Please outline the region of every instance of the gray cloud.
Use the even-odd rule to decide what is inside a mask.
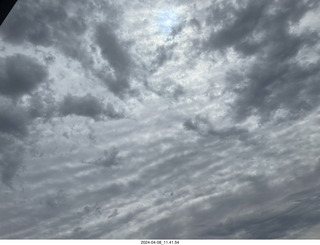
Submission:
[[[93,8],[92,4],[82,1],[77,1],[76,3],[73,1],[57,1],[49,3],[41,0],[32,0],[27,2],[23,1],[18,1],[13,10],[6,20],[6,25],[3,26],[0,31],[0,35],[4,41],[14,45],[23,45],[29,43],[38,47],[55,47],[66,56],[79,61],[84,66],[89,66],[92,62],[90,55],[87,52],[83,44],[83,38],[88,28],[85,18],[79,18],[75,15],[71,13],[74,11],[83,16],[87,16]]]
[[[89,94],[82,96],[73,96],[69,94],[64,97],[64,98],[59,108],[59,113],[64,116],[71,115],[76,115],[81,116],[90,117],[94,119],[102,119],[103,116],[113,119],[119,119],[125,117],[121,112],[116,111],[111,103],[109,103],[104,107],[103,103],[93,96]]]
[[[200,235],[203,237],[210,238],[228,237],[232,238],[237,236],[237,233],[242,235],[238,238],[253,239],[279,239],[287,236],[290,237],[290,233],[296,232],[316,225],[320,223],[320,216],[317,214],[319,210],[315,207],[315,203],[319,201],[318,193],[317,196],[312,198],[313,201],[298,203],[289,209],[282,212],[249,215],[239,218],[239,220],[230,220],[212,227],[212,229]],[[306,210],[312,211],[313,215],[309,212],[306,213]]]
[[[57,108],[56,102],[52,94],[54,92],[50,90],[48,91],[41,91],[37,93],[33,93],[30,97],[28,101],[29,103],[28,109],[27,109],[29,114],[32,119],[41,118],[48,120],[54,116],[56,114]]]
[[[87,95],[82,97],[73,96],[69,94],[64,98],[64,99],[61,104],[59,110],[61,114],[65,116],[74,114],[75,115],[90,117],[96,119],[102,114],[103,108],[101,102],[91,95]]]
[[[171,31],[170,33],[171,37],[175,37],[176,36],[180,33],[181,33],[184,28],[186,24],[184,21],[182,24],[181,22],[178,26],[174,26]]]
[[[58,1],[53,3],[49,3],[39,0],[24,2],[18,2],[6,22],[0,33],[4,41],[14,45],[23,45],[27,42],[37,46],[56,48],[66,56],[76,60],[82,65],[85,70],[90,71],[106,84],[110,91],[122,98],[124,94],[131,91],[129,81],[131,61],[127,53],[120,43],[114,32],[108,25],[116,26],[115,21],[117,17],[117,9],[113,6],[106,2],[102,3],[90,3],[83,1],[75,3],[74,1]],[[116,76],[111,76],[98,71],[94,66],[94,61],[92,53],[84,39],[88,29],[87,22],[91,12],[94,16],[93,10],[98,10],[107,13],[110,19],[106,20],[107,23],[98,24],[93,38],[94,42],[90,47],[95,50],[95,46],[101,47],[102,55],[114,70]],[[82,16],[79,19],[77,15]]]
[[[254,113],[253,109],[257,109],[257,113],[261,117],[261,121],[267,120],[273,116],[277,109],[282,107],[290,111],[288,119],[297,117],[301,115],[301,113],[309,111],[316,106],[318,99],[313,92],[319,91],[317,80],[319,72],[316,64],[305,68],[295,64],[290,64],[274,65],[277,63],[272,63],[262,62],[253,65],[249,72],[245,75],[245,79],[248,79],[249,85],[239,91],[235,109],[236,114],[235,115],[237,120],[242,120]],[[306,82],[311,87],[305,87]]]
[[[13,96],[17,96],[29,93],[46,80],[48,76],[48,73],[45,67],[33,59],[27,56],[20,54],[12,56],[0,59],[3,68],[0,74],[0,93],[4,95]]]
[[[151,239],[158,239],[162,238],[171,239],[178,239],[181,237],[188,239],[268,239],[297,238],[305,229],[320,224],[319,209],[317,203],[319,200],[318,182],[313,182],[312,186],[300,185],[299,180],[286,181],[275,188],[270,185],[271,181],[261,176],[243,176],[237,179],[249,184],[237,190],[236,192],[208,197],[204,196],[202,200],[172,212],[170,216],[164,217],[158,220],[144,229],[143,235]],[[314,172],[309,172],[301,178],[306,179],[313,176]],[[236,183],[241,185],[241,181]]]
[[[127,73],[128,70],[130,65],[130,60],[128,56],[125,52],[123,48],[120,44],[111,28],[110,28],[104,24],[101,24],[97,26],[96,33],[96,37],[97,43],[101,49],[102,54],[105,59],[107,60],[117,73]]]
[[[319,70],[315,68],[319,65],[315,64],[307,66],[299,64],[293,60],[302,49],[306,47],[311,48],[317,43],[318,38],[318,34],[312,31],[307,32],[300,35],[294,34],[290,32],[290,26],[296,24],[310,9],[314,8],[318,5],[318,1],[291,1],[290,3],[285,1],[248,1],[248,3],[236,10],[232,10],[223,17],[230,20],[222,23],[222,28],[212,33],[206,45],[208,49],[221,51],[231,46],[238,54],[246,56],[253,56],[257,62],[247,65],[245,70],[239,71],[237,74],[229,75],[226,78],[230,85],[229,89],[235,91],[238,95],[236,101],[233,106],[236,120],[242,120],[253,114],[257,114],[261,117],[261,121],[265,121],[272,117],[278,109],[283,108],[289,111],[289,118],[295,118],[305,111],[308,111],[317,105],[318,100],[309,89],[311,86],[313,91],[318,91],[317,79]],[[240,83],[246,84],[240,90],[234,89]],[[310,84],[309,88],[305,88],[304,84]],[[215,19],[208,19],[214,23]],[[228,9],[226,6],[222,9]],[[233,18],[229,18],[230,14]]]
[[[124,118],[124,113],[119,111],[116,111],[114,107],[111,103],[107,103],[106,107],[104,109],[104,116],[105,114],[108,118],[113,119],[119,119]]]
[[[234,15],[234,20],[232,24],[226,24],[222,23],[223,28],[216,33],[212,33],[209,39],[208,44],[211,48],[218,49],[223,48],[234,45],[252,33],[260,19],[263,15],[263,13],[268,4],[270,4],[270,1],[258,1],[260,2],[249,1],[249,4],[239,11],[232,11],[231,14]],[[231,3],[227,3],[224,7],[224,11],[230,11],[229,7]],[[219,19],[220,22],[224,20]],[[215,10],[213,14],[215,16]],[[216,5],[213,6],[216,7]]]
[[[173,99],[177,101],[182,97],[185,95],[185,90],[182,85],[176,83],[172,80],[169,78],[163,78],[163,80],[161,80],[161,83],[157,82],[149,83],[146,84],[146,87],[151,91],[162,97]]]
[[[198,30],[202,29],[201,28],[201,24],[197,18],[193,18],[189,21],[189,25],[190,25],[194,27]]]
[[[48,208],[53,209],[57,209],[62,207],[66,205],[66,194],[61,188],[58,192],[53,195],[48,197],[45,202],[45,204]]]
[[[177,45],[178,44],[174,43],[172,45],[166,46],[163,45],[157,48],[156,53],[157,53],[155,58],[152,62],[151,64],[151,68],[150,72],[153,73],[155,72],[169,60],[172,58],[174,49]]]
[[[0,75],[0,229],[0,238],[146,239],[285,238],[317,237],[320,224],[319,209],[319,114],[319,30],[317,25],[319,4],[317,0],[207,1],[176,1],[168,3],[149,1],[57,1],[31,0],[19,1],[0,31],[1,70]],[[46,67],[40,65],[39,60],[46,62]],[[50,82],[45,82],[50,71]]]
[[[1,179],[2,183],[8,186],[13,187],[12,182],[13,179],[16,175],[21,167],[21,166],[23,162],[23,157],[24,149],[23,144],[17,140],[13,137],[12,136],[1,133],[0,134],[0,167]]]
[[[100,47],[102,56],[106,59],[115,72],[115,79],[111,79],[109,78],[104,81],[110,90],[117,95],[121,95],[125,92],[130,89],[130,85],[128,79],[129,79],[131,62],[128,54],[127,54],[114,33],[113,30],[105,24],[99,24],[96,28],[95,36],[97,44]]]
[[[27,112],[22,108],[16,106],[11,102],[4,99],[0,100],[0,132],[4,133],[11,134],[18,137],[25,136],[27,133],[27,127],[30,121],[29,120],[29,116]]]
[[[4,39],[9,42],[16,44],[20,44],[24,42],[29,42],[36,45],[46,46],[50,46],[56,43],[57,40],[65,39],[66,42],[75,36],[73,35],[82,35],[87,28],[83,18],[78,18],[71,16],[68,12],[70,9],[70,5],[74,5],[69,1],[58,1],[50,4],[40,0],[34,0],[26,2],[22,1],[17,3],[14,9],[8,18],[6,25],[3,26],[1,33]],[[86,3],[82,2],[77,6],[81,8]],[[68,43],[63,43],[67,48]]]
[[[24,107],[17,105],[10,100],[6,98],[0,98],[0,166],[1,180],[4,185],[14,188],[13,181],[18,172],[21,168],[23,162],[25,147],[24,141],[29,133],[29,127],[31,123],[31,119],[29,113]]]
[[[118,155],[119,151],[116,147],[112,147],[111,149],[107,150],[104,151],[103,157],[100,158],[93,161],[92,163],[96,165],[106,167],[110,167],[119,165],[120,162],[119,157]]]
[[[235,127],[224,127],[221,129],[216,129],[210,122],[207,117],[199,115],[198,115],[193,118],[185,120],[183,124],[184,128],[187,130],[195,131],[196,132],[200,135],[205,136],[211,136],[215,138],[220,140],[224,139],[233,138],[238,138],[242,140],[246,139],[247,138],[249,133],[248,130]]]

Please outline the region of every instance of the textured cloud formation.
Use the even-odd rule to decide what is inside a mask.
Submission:
[[[58,46],[67,54],[73,57],[77,57],[81,55],[78,48],[74,43],[76,36],[81,35],[85,32],[87,28],[84,19],[73,15],[71,9],[78,6],[79,15],[81,12],[81,7],[85,5],[84,1],[80,4],[72,1],[60,1],[49,3],[42,0],[37,0],[30,2],[23,2],[16,4],[14,9],[8,18],[6,24],[1,29],[1,33],[6,41],[16,44],[21,44],[27,42],[36,45],[47,47],[54,45]]]
[[[118,157],[118,153],[119,153],[117,149],[113,147],[109,151],[107,150],[104,151],[104,156],[101,158],[95,160],[91,163],[105,167],[109,167],[118,165],[119,163]]]
[[[248,116],[256,109],[263,120],[268,119],[278,108],[284,108],[288,110],[291,118],[307,110],[313,109],[313,105],[317,104],[318,100],[305,84],[309,85],[316,91],[318,91],[318,63],[306,65],[294,62],[295,58],[299,59],[298,53],[305,48],[312,49],[316,47],[319,37],[319,33],[311,30],[306,30],[301,36],[292,31],[292,26],[300,22],[306,12],[315,8],[319,5],[318,1],[258,1],[260,2],[249,1],[248,3],[235,9],[226,7],[218,8],[214,4],[212,7],[212,16],[217,11],[221,11],[226,10],[225,17],[214,20],[210,20],[209,24],[214,24],[222,21],[222,27],[218,30],[210,34],[210,37],[206,45],[212,50],[224,50],[231,47],[241,55],[248,56],[253,56],[254,62],[249,62],[245,69],[240,71],[231,72],[227,78],[230,82],[230,86],[234,87],[235,83],[243,82],[247,83],[241,88],[236,91],[239,95],[235,105],[236,119],[242,120]],[[227,0],[226,6],[230,3]]]
[[[79,97],[68,94],[68,95],[64,97],[59,109],[60,114],[64,116],[71,115],[76,115],[81,116],[90,117],[94,119],[99,119],[103,114],[110,118],[117,119],[123,117],[123,115],[115,110],[112,104],[108,103],[106,107],[104,108],[103,104],[96,98],[89,94],[85,96]]]
[[[65,115],[69,115],[73,114],[81,116],[85,116],[95,118],[101,114],[102,112],[102,106],[97,99],[91,96],[92,95],[87,95],[83,97],[77,97],[71,96],[69,93],[64,99],[60,107],[60,113],[65,116]]]
[[[3,68],[0,74],[0,93],[4,95],[14,96],[18,96],[27,93],[29,93],[37,87],[40,83],[44,82],[48,75],[45,67],[39,64],[31,58],[24,55],[14,55],[0,60]]]
[[[24,148],[23,139],[27,136],[28,132],[28,127],[30,123],[30,119],[29,115],[26,110],[22,107],[17,106],[11,101],[6,98],[0,98],[0,167],[1,179],[2,183],[8,186],[12,186],[12,180],[15,176],[21,167],[23,160],[23,156]]]
[[[17,136],[24,136],[27,132],[28,119],[28,114],[21,108],[15,106],[11,103],[5,100],[1,100],[0,117],[0,132],[10,134]]]
[[[12,181],[15,176],[20,168],[22,163],[23,155],[24,147],[23,149],[23,144],[12,137],[12,136],[1,133],[0,136],[0,144],[1,148],[0,153],[0,167],[1,179],[2,183],[8,186],[12,186]]]
[[[111,91],[117,94],[122,94],[126,90],[130,88],[130,86],[128,82],[128,78],[130,66],[130,60],[128,56],[123,49],[119,43],[116,36],[110,28],[104,24],[99,24],[96,28],[96,37],[97,45],[100,47],[102,56],[108,61],[110,65],[114,70],[115,78],[108,78],[104,81]]]
[[[320,183],[319,132],[320,113],[319,100],[320,29],[318,23],[320,6],[317,0],[173,1],[60,1],[31,0],[18,2],[0,29],[0,238],[131,239],[204,239],[319,238],[320,217],[319,212]]]

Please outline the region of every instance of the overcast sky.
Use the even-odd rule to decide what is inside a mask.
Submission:
[[[316,0],[216,0],[208,1],[174,0],[170,1],[132,0],[89,1],[81,0],[19,0],[0,29],[0,238],[151,238],[155,239],[180,238],[212,239],[217,238],[320,238],[320,128],[320,41],[320,2]]]

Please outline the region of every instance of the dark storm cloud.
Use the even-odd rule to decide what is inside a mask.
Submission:
[[[311,48],[318,43],[319,38],[317,33],[308,30],[302,34],[293,34],[290,30],[291,26],[297,24],[306,13],[319,5],[319,1],[298,1],[251,1],[238,9],[228,8],[228,4],[221,8],[228,12],[221,17],[226,21],[219,20],[222,28],[212,33],[205,46],[214,51],[223,51],[230,46],[243,57],[252,56],[257,60],[252,64],[248,64],[246,69],[235,74],[227,76],[227,81],[230,85],[229,88],[239,94],[233,106],[236,120],[242,120],[255,113],[259,115],[262,121],[267,120],[281,107],[290,111],[289,117],[293,118],[315,107],[319,101],[315,95],[319,90],[318,79],[319,73],[318,64],[299,64],[292,59],[297,57],[298,52],[306,47]],[[213,17],[208,19],[208,23],[219,23]],[[240,89],[234,88],[241,83],[246,84]],[[220,8],[212,8],[213,14]]]
[[[18,55],[10,56],[5,58],[1,58],[0,61],[2,69],[0,72],[0,93],[4,95],[11,96],[18,96],[29,93],[33,90],[36,89],[39,84],[44,82],[48,78],[48,73],[46,68],[33,59],[27,56],[20,54],[16,54]]]
[[[128,79],[129,79],[131,62],[129,55],[126,52],[124,48],[120,43],[117,37],[113,31],[109,26],[105,24],[99,24],[96,28],[95,36],[97,44],[100,47],[102,56],[107,60],[110,65],[114,70],[115,74],[115,79],[108,78],[104,80],[105,83],[112,92],[117,95],[120,96],[131,88]]]

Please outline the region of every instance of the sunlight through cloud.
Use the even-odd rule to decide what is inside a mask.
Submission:
[[[158,31],[162,34],[167,35],[169,35],[175,26],[176,27],[179,23],[179,16],[177,11],[172,7],[162,8],[158,13],[157,11],[155,20],[156,24],[156,27]]]

